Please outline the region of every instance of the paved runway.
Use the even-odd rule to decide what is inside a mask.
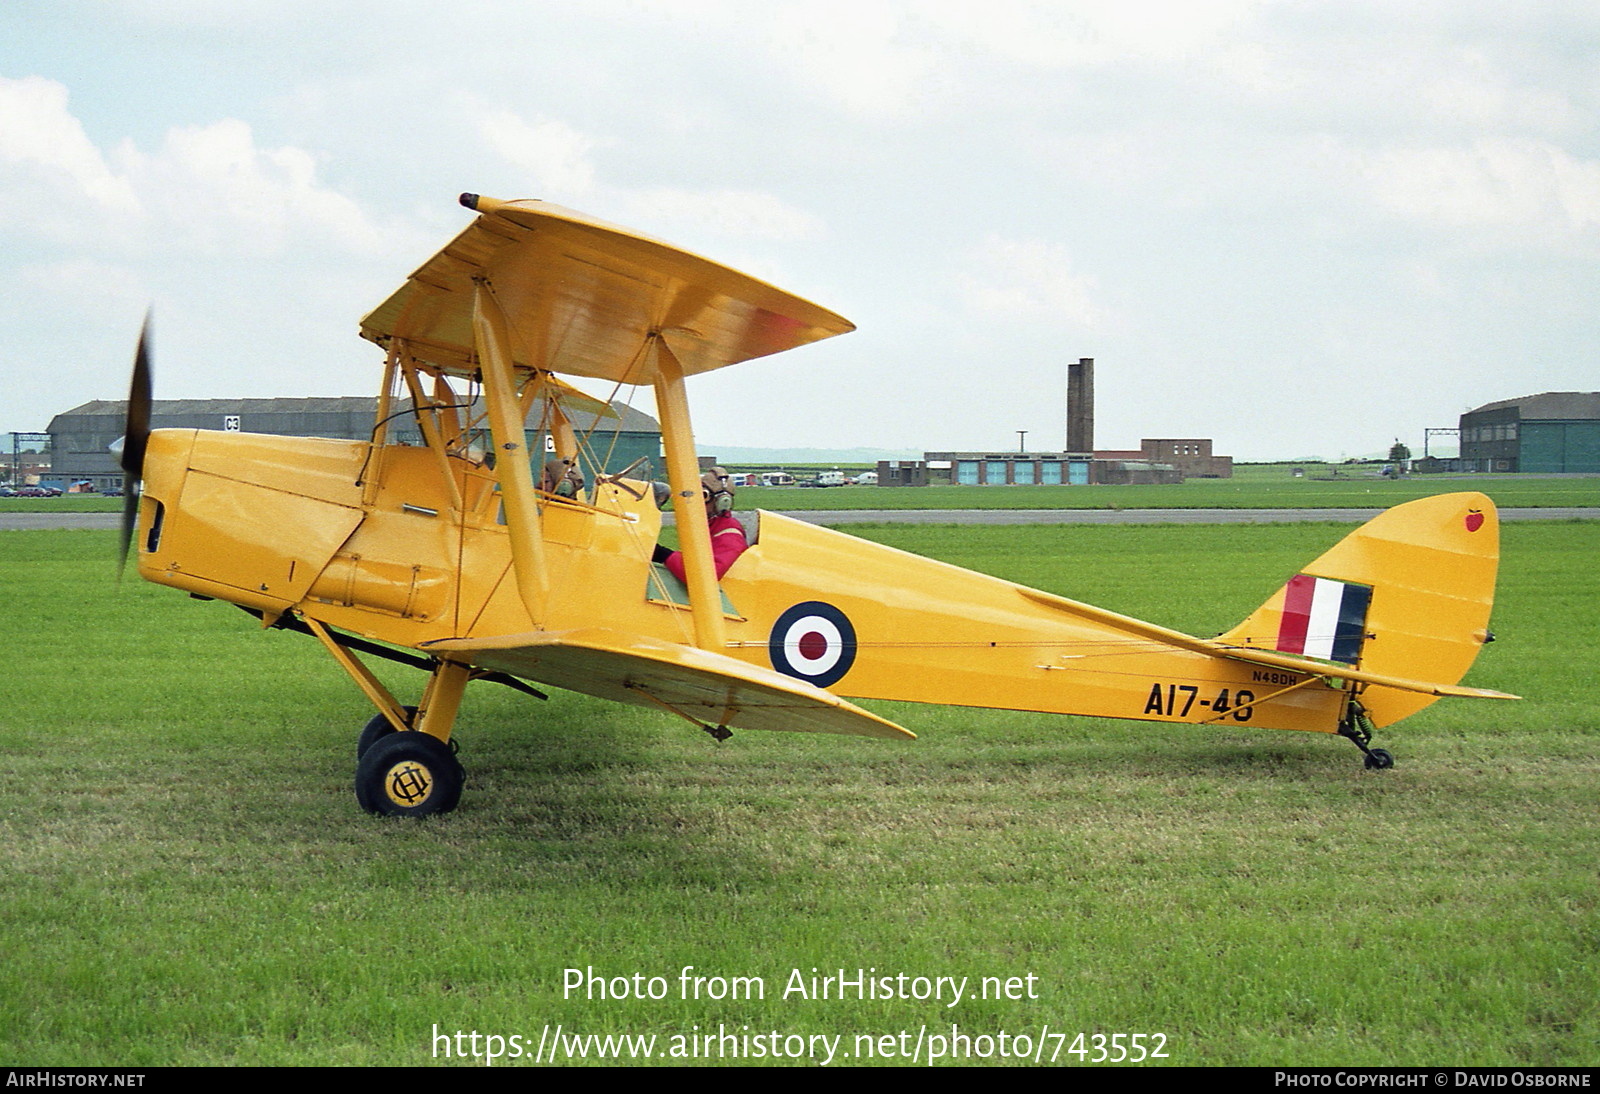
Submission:
[[[0,514],[0,530],[94,529],[114,529],[119,528],[121,513],[53,513],[46,511],[34,512],[12,512]]]
[[[793,511],[782,514],[810,523],[829,526],[857,523],[914,523],[1000,525],[1033,524],[1152,524],[1285,523],[1318,521],[1360,523],[1378,514],[1380,509],[1206,509],[1084,510],[1051,509],[1047,510],[873,510]],[[58,513],[54,512],[0,513],[0,530],[81,529],[116,529],[120,521],[119,513]],[[1600,519],[1600,508],[1528,508],[1499,510],[1502,521]]]

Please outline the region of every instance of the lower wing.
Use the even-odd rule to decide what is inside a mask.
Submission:
[[[835,733],[901,739],[915,738],[913,733],[810,684],[752,664],[690,646],[597,628],[436,641],[422,646],[425,651],[453,654],[478,666],[610,700],[669,710],[697,723],[753,729]]]

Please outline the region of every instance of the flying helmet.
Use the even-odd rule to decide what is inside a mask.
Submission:
[[[564,459],[552,459],[545,464],[540,485],[541,490],[565,498],[573,498],[583,491],[585,484],[581,471],[571,463]]]
[[[733,511],[734,491],[729,474],[723,467],[715,466],[702,475],[702,490],[708,517],[727,515]]]

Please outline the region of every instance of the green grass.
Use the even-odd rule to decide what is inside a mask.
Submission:
[[[1231,480],[1194,479],[1175,485],[1065,487],[1037,485],[983,487],[937,486],[909,489],[881,487],[813,488],[745,487],[738,494],[741,508],[784,511],[875,509],[935,509],[1346,508],[1383,508],[1412,499],[1453,491],[1476,490],[1486,492],[1502,507],[1600,507],[1600,477],[1549,477],[1506,475],[1419,475],[1400,480],[1382,479],[1368,466],[1305,465],[1308,477],[1295,479],[1288,465],[1240,465]],[[0,499],[0,511],[121,512],[122,499],[91,496],[68,496],[52,499]]]
[[[1600,1058],[1599,726],[1592,695],[1595,523],[1507,526],[1496,631],[1469,682],[1527,694],[1524,703],[1443,702],[1381,735],[1399,766],[1368,774],[1348,743],[1320,735],[1229,731],[889,704],[878,708],[923,734],[915,744],[743,732],[720,746],[674,719],[562,693],[541,704],[482,683],[469,690],[459,729],[469,789],[454,815],[400,823],[358,815],[348,784],[365,700],[309,639],[260,631],[237,610],[106,576],[111,533],[0,532],[0,588],[12,638],[0,714],[0,1059],[14,1065],[429,1063],[432,1027],[537,1038],[544,1023],[586,1032],[687,1033],[694,1026],[850,1036],[903,1030],[1165,1032],[1171,1064],[1589,1064]],[[1224,628],[1346,529],[1298,525],[1254,527],[867,528],[871,537],[1204,634]],[[937,1003],[780,999],[792,968],[1037,978],[1038,999]],[[663,975],[674,989],[665,1002],[563,999],[562,969],[589,966],[608,975]],[[680,1001],[676,976],[685,964],[706,975],[764,977],[763,1001]],[[421,675],[387,667],[382,675],[411,696]]]
[[[805,488],[748,487],[739,492],[740,507],[775,510],[936,509],[1349,508],[1379,509],[1417,498],[1455,491],[1478,490],[1489,494],[1500,507],[1600,507],[1600,477],[1548,478],[1506,475],[1429,475],[1390,481],[1366,472],[1336,479],[1292,478],[1287,467],[1245,468],[1232,479],[1191,479],[1181,484],[1124,486],[1098,485],[1068,487],[1039,485],[968,486]]]
[[[0,513],[14,512],[121,512],[125,501],[121,498],[92,495],[65,495],[55,498],[0,498]]]

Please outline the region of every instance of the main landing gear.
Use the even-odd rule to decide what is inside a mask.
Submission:
[[[390,732],[380,738],[359,760],[355,780],[355,794],[361,807],[371,813],[398,816],[423,816],[453,810],[459,802],[464,782],[464,770],[450,746],[422,731]]]
[[[1347,712],[1338,729],[1339,734],[1353,741],[1364,754],[1364,767],[1369,770],[1385,770],[1394,766],[1394,759],[1391,753],[1381,748],[1373,749],[1368,747],[1374,727],[1363,706],[1356,699],[1351,699]]]
[[[469,665],[441,661],[434,669],[417,707],[390,707],[396,714],[403,715],[405,730],[397,728],[386,713],[377,714],[363,729],[357,743],[358,759],[354,787],[358,804],[369,813],[397,816],[424,816],[453,810],[459,802],[464,783],[464,769],[456,757],[450,734],[467,683],[474,675]]]
[[[358,803],[369,812],[387,815],[420,816],[451,811],[458,804],[464,779],[463,769],[456,759],[451,734],[467,682],[476,679],[501,683],[533,698],[544,699],[546,694],[502,672],[478,670],[462,663],[417,656],[336,631],[314,617],[284,613],[271,619],[269,625],[312,635],[317,638],[380,712],[365,725],[358,737],[355,791]],[[403,706],[384,685],[355,655],[356,650],[430,672],[430,677],[417,706]]]

